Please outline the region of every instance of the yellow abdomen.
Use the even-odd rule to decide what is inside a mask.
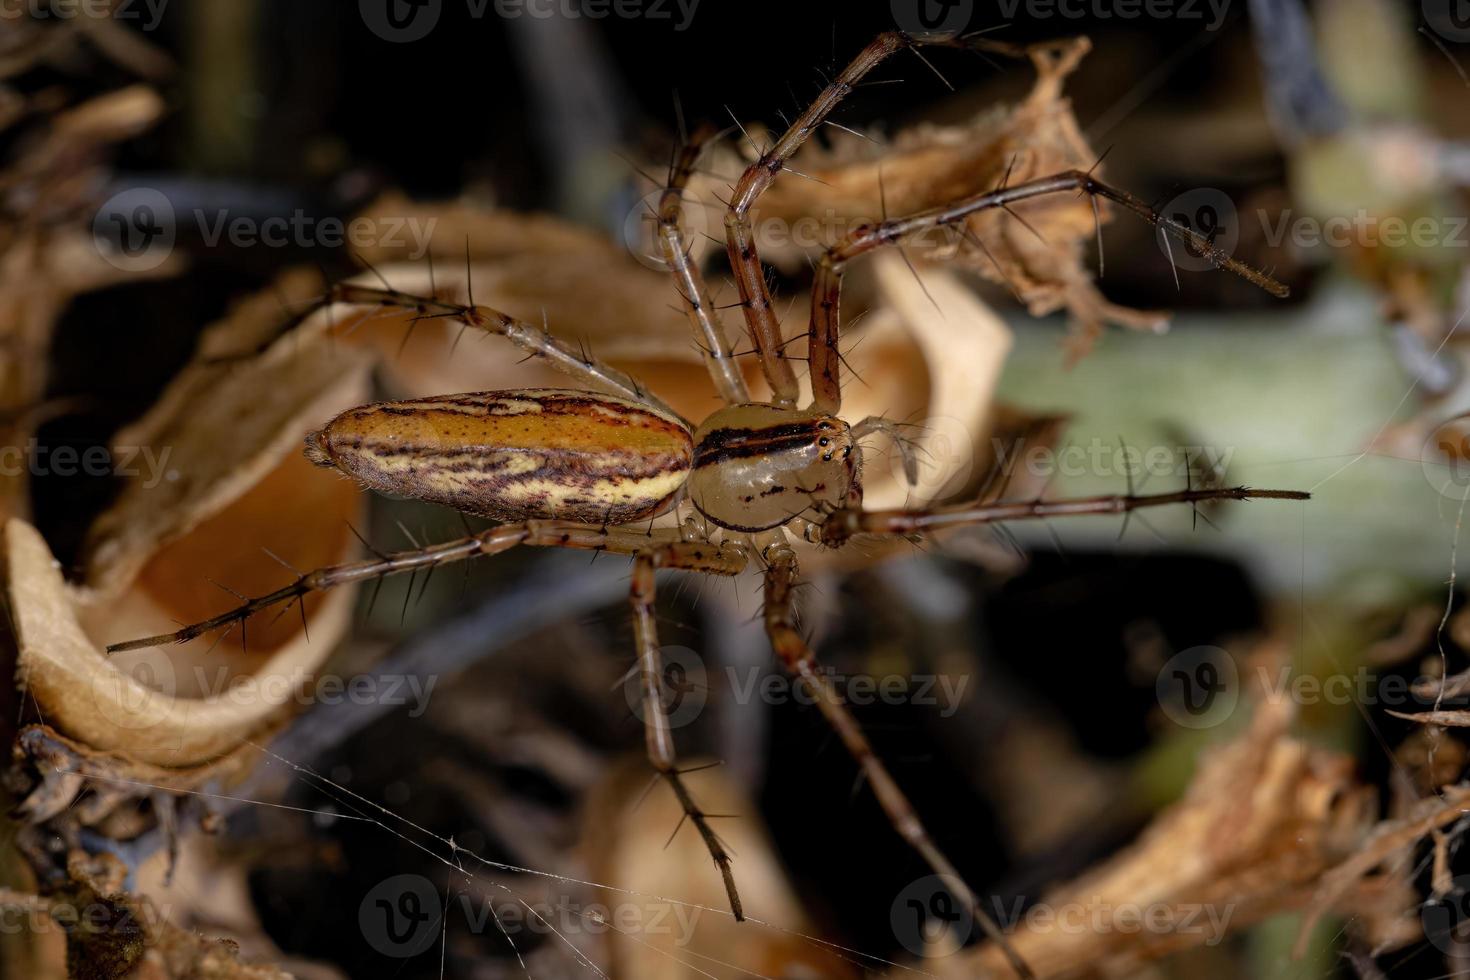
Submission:
[[[651,517],[668,508],[692,468],[692,439],[686,424],[673,416],[615,396],[559,389],[533,389],[473,393],[367,405],[344,413],[307,438],[307,455],[319,464],[337,467],[373,489],[433,501],[473,514],[504,520],[541,518],[616,524]]]

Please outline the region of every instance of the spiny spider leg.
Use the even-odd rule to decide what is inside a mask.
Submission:
[[[581,382],[678,417],[679,413],[645,388],[632,376],[595,358],[584,349],[555,336],[544,328],[481,305],[451,303],[432,298],[413,295],[389,288],[338,283],[330,290],[324,302],[393,308],[414,312],[422,319],[448,319],[503,337],[532,356],[544,359],[558,370]]]
[[[680,802],[686,816],[699,832],[722,877],[734,918],[743,922],[744,914],[731,869],[731,859],[723,844],[710,827],[706,815],[694,802],[680,776],[672,732],[662,697],[663,667],[655,617],[656,570],[660,568],[678,568],[710,572],[710,544],[679,542],[665,544],[639,551],[635,558],[630,589],[630,602],[634,613],[635,639],[638,653],[648,759],[657,773],[669,782]],[[744,569],[747,559],[743,552],[727,549],[714,559],[727,562],[718,574],[734,575]]]
[[[689,141],[680,148],[671,166],[668,181],[661,197],[657,216],[660,242],[664,259],[675,280],[676,286],[704,355],[706,366],[720,396],[728,404],[742,404],[750,401],[750,395],[736,359],[734,345],[710,297],[701,271],[690,255],[690,243],[686,242],[680,220],[684,191],[687,187],[704,145],[713,135],[712,126],[699,128]]]
[[[372,559],[323,567],[300,576],[292,583],[271,593],[250,599],[230,611],[172,632],[109,645],[106,652],[112,653],[172,643],[183,643],[210,632],[233,625],[262,610],[281,603],[296,601],[308,594],[351,583],[367,581],[503,552],[515,546],[562,547],[634,555],[651,548],[682,541],[682,531],[674,529],[654,530],[597,526],[566,521],[531,520],[494,526],[479,533],[420,548],[380,554]],[[679,554],[679,567],[719,575],[735,574],[729,569],[741,552],[724,544],[693,542]]]
[[[1288,287],[1260,271],[1231,257],[1197,232],[1165,216],[1131,194],[1105,185],[1086,172],[1074,170],[986,192],[907,216],[858,227],[826,251],[818,263],[813,285],[809,334],[809,362],[814,408],[836,413],[841,404],[839,344],[840,293],[845,265],[856,257],[932,229],[953,225],[980,211],[1063,191],[1077,191],[1088,194],[1095,202],[1099,196],[1136,213],[1167,234],[1173,234],[1221,269],[1230,271],[1279,298],[1288,295]]]
[[[792,124],[781,138],[745,170],[736,186],[725,217],[727,250],[749,330],[773,394],[771,403],[779,407],[794,407],[799,393],[793,369],[784,352],[779,322],[773,309],[757,247],[750,211],[757,198],[772,184],[789,159],[866,73],[894,52],[912,43],[908,37],[895,31],[879,35],[837,77]]]
[[[742,309],[764,372],[773,391],[772,403],[779,407],[795,407],[799,389],[791,364],[784,351],[779,321],[775,314],[756,245],[750,209],[808,137],[827,121],[829,115],[869,71],[897,51],[929,44],[1019,56],[1025,49],[973,37],[926,41],[900,32],[885,32],[869,43],[765,152],[744,171],[734,190],[725,218],[727,252],[741,298]]]
[[[971,910],[987,936],[1002,949],[1016,975],[1029,980],[1035,976],[953,865],[930,836],[910,801],[879,758],[830,680],[817,669],[815,655],[796,627],[792,596],[798,573],[796,555],[784,544],[768,549],[764,556],[768,562],[764,588],[764,623],[773,648],[787,671],[806,684],[818,709],[862,770],[884,812],[904,842],[913,848]]]
[[[985,504],[965,504],[924,509],[862,510],[848,507],[833,512],[821,526],[820,541],[831,547],[841,546],[858,534],[909,536],[954,527],[1016,520],[1094,514],[1126,514],[1138,509],[1187,503],[1192,506],[1205,501],[1273,499],[1284,500],[1307,500],[1311,494],[1302,491],[1268,490],[1238,486],[1195,488],[1149,495],[1127,494],[1051,500],[1001,501]]]

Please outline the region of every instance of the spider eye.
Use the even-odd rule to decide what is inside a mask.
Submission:
[[[819,446],[825,447],[830,444],[830,439],[824,436],[819,439]]]
[[[844,448],[843,457],[845,459],[849,457],[853,448],[850,446]]]

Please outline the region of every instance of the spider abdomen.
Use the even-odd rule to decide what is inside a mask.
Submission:
[[[686,479],[693,462],[692,436],[683,422],[670,414],[614,396],[559,389],[532,389],[473,393],[373,404],[346,411],[307,438],[307,454],[315,463],[338,468],[374,490],[426,500],[500,520],[551,519],[617,524],[650,517],[666,509]]]

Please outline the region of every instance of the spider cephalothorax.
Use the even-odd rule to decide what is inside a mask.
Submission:
[[[981,211],[1061,192],[1085,193],[1135,212],[1210,260],[1279,296],[1286,287],[1229,256],[1191,229],[1079,170],[986,191],[918,213],[860,226],[827,249],[817,264],[806,345],[812,403],[798,409],[799,389],[772,306],[750,219],[752,206],[800,146],[875,64],[918,41],[890,32],[873,41],[745,172],[732,191],[726,219],[727,247],[749,336],[772,394],[769,405],[752,401],[734,347],[685,243],[678,204],[699,156],[697,140],[677,154],[657,214],[660,244],[723,406],[695,429],[635,379],[537,326],[483,306],[403,293],[390,286],[337,285],[328,300],[360,307],[401,309],[497,334],[598,392],[550,389],[483,392],[368,405],[342,414],[307,439],[307,455],[380,491],[444,504],[505,522],[458,539],[317,570],[209,620],[166,634],[112,645],[115,651],[190,639],[311,592],[528,546],[569,547],[628,554],[633,558],[630,590],[649,760],[674,791],[720,869],[735,917],[743,916],[728,855],[681,779],[662,688],[663,664],[654,612],[657,569],[736,576],[758,558],[764,575],[764,623],[781,664],[806,685],[895,827],[1007,952],[1018,974],[1031,974],[945,856],[872,748],[798,629],[793,604],[799,559],[786,530],[834,548],[862,535],[904,539],[950,527],[1253,497],[1303,499],[1304,493],[1213,487],[1063,500],[969,501],[949,506],[879,511],[862,507],[860,439],[875,432],[895,436],[896,426],[875,418],[850,426],[841,419],[840,294],[844,267],[854,259],[923,231],[958,226]],[[685,500],[705,518],[660,528],[652,520]]]

